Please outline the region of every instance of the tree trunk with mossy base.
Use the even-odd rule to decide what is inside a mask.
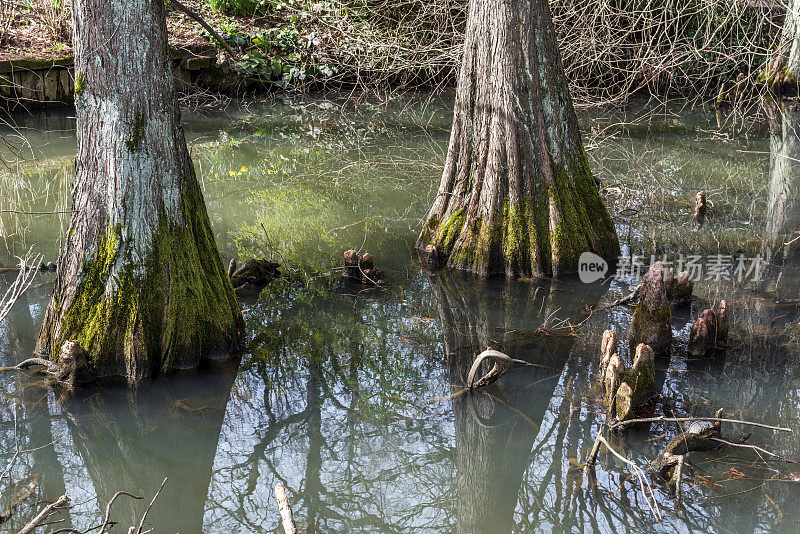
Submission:
[[[475,0],[470,3],[463,60],[459,77],[451,138],[440,187],[416,246],[422,250],[431,245],[448,258],[448,266],[485,275],[505,274],[511,276],[538,274],[555,275],[576,271],[580,254],[589,250],[609,259],[619,254],[618,238],[587,161],[558,50],[549,9],[546,0]]]
[[[185,140],[173,85],[163,2],[148,0],[74,0],[73,9],[76,80],[75,91],[78,147],[71,223],[61,251],[55,287],[38,340],[37,351],[56,361],[63,343],[75,339],[88,351],[96,377],[121,376],[131,383],[156,374],[197,369],[202,360],[227,358],[236,345],[242,326],[238,305],[221,260]]]
[[[766,63],[763,80],[772,88],[785,92],[792,92],[797,90],[798,78],[800,71],[800,0],[788,0],[784,22],[778,46],[773,55]]]

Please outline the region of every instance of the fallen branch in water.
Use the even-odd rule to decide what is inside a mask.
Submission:
[[[34,493],[38,485],[38,474],[34,474],[26,478],[15,486],[18,486],[24,483],[25,490],[19,493],[18,495],[5,511],[0,514],[0,524],[4,523],[9,520],[19,506]]]
[[[739,448],[745,448],[754,450],[758,452],[763,453],[769,456],[777,458],[784,462],[798,464],[800,461],[793,460],[771,452],[755,445],[753,445],[738,443],[733,442],[719,438],[711,438],[712,440],[720,443],[726,445]]]
[[[764,424],[760,423],[742,420],[714,417],[687,417],[675,418],[660,416],[657,417],[634,419],[616,422],[610,425],[609,429],[612,430],[633,424],[657,422],[683,422],[704,421],[732,423],[735,424],[742,424],[784,432],[793,432],[792,429]]]
[[[292,512],[283,484],[278,482],[275,487],[275,495],[277,500],[283,527],[286,534],[296,534],[297,531]]]
[[[476,357],[469,371],[466,384],[468,389],[476,389],[487,385],[499,379],[512,368],[513,364],[516,364],[539,367],[547,367],[545,366],[525,361],[526,360],[515,359],[499,351],[488,348]],[[474,379],[482,363],[487,360],[495,363],[489,371],[477,380]]]
[[[104,534],[105,530],[110,524],[110,518],[111,508],[116,499],[121,496],[127,496],[137,500],[143,499],[139,497],[124,491],[119,491],[115,493],[107,504],[103,523],[101,524],[99,534]]]
[[[654,494],[653,490],[643,470],[632,461],[624,457],[612,448],[606,439],[598,432],[597,442],[605,446],[616,458],[632,467],[637,478],[643,495],[651,511],[658,521],[662,518]]]
[[[103,522],[101,524],[88,527],[84,530],[78,530],[74,528],[65,528],[54,531],[52,534],[87,534],[100,528],[99,534],[105,534],[107,528],[118,524],[111,520],[111,510],[112,506],[117,499],[123,495],[140,501],[143,497],[139,497],[124,491],[117,491],[109,501],[106,506]],[[143,534],[143,530],[146,519],[150,511],[165,485],[168,479],[165,478],[146,509],[139,522],[138,527],[130,526],[127,531],[128,534]],[[153,531],[151,529],[145,532]]]
[[[69,500],[66,495],[63,495],[54,502],[48,505],[35,517],[20,530],[17,534],[30,534],[58,508],[68,505]]]
[[[146,518],[155,502],[162,490],[168,479],[166,477],[162,482],[160,486],[144,513],[140,521],[137,529],[135,534],[142,534],[142,529],[143,529]],[[132,526],[130,531],[128,532],[132,532]]]

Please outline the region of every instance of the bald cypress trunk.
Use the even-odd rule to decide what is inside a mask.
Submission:
[[[59,259],[57,281],[38,340],[38,351],[56,359],[63,341],[76,339],[90,352],[97,376],[120,375],[132,382],[158,373],[195,369],[204,358],[225,358],[237,342],[241,319],[237,303],[218,251],[185,139],[173,85],[163,2],[151,0],[73,0],[75,87],[78,148],[71,223]]]
[[[797,88],[798,80],[800,73],[800,0],[788,0],[786,7],[786,13],[778,47],[774,54],[767,64],[765,75],[766,81],[772,86],[787,91]]]
[[[604,257],[618,256],[619,246],[613,223],[599,194],[586,157],[556,43],[547,0],[471,0],[469,11],[464,54],[458,84],[450,144],[439,190],[417,244],[420,249],[432,243],[447,256],[449,266],[486,275],[557,274],[576,271],[578,258],[583,251],[593,251]]]
[[[783,259],[796,260],[800,249],[800,242],[796,240],[800,234],[800,113],[792,105],[776,106],[774,120],[770,122],[770,165],[769,170],[770,178],[767,203],[766,233],[764,243],[765,256],[769,259],[778,261]]]

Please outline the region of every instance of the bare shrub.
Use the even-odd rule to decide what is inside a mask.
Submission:
[[[4,43],[10,27],[16,15],[17,9],[16,0],[0,0],[0,44]]]
[[[576,105],[589,106],[623,102],[639,90],[659,97],[718,98],[730,101],[746,100],[765,88],[761,78],[765,64],[776,48],[786,7],[781,0],[549,0],[560,45],[562,57]],[[452,84],[460,61],[467,0],[334,0],[332,17],[319,17],[327,27],[325,48],[342,81],[400,86]]]
[[[70,37],[69,10],[66,0],[38,0],[41,2],[40,11],[44,25],[50,37],[57,41],[69,41]]]

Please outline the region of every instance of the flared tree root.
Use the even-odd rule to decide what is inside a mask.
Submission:
[[[14,366],[6,367],[0,367],[0,371],[16,370],[37,372],[44,373],[52,384],[57,385],[69,390],[78,385],[88,383],[93,380],[91,361],[89,354],[76,340],[70,340],[63,343],[57,363],[38,357],[29,358]]]
[[[726,345],[729,331],[729,318],[726,301],[722,299],[716,311],[710,308],[703,310],[691,328],[688,350],[691,355],[697,357],[703,357],[711,354],[716,350],[723,348]]]
[[[429,266],[434,269],[438,269],[445,266],[447,262],[447,256],[441,252],[439,248],[432,244],[428,244],[424,250],[424,259]]]

